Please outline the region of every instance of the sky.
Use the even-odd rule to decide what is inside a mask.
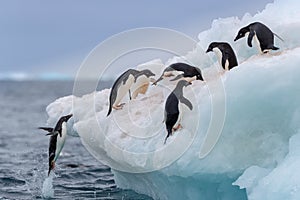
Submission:
[[[7,77],[18,79],[34,78],[49,79],[61,79],[74,77],[80,65],[91,50],[103,41],[111,36],[130,29],[146,27],[160,27],[172,29],[186,34],[196,40],[199,33],[210,28],[211,24],[214,19],[235,16],[242,17],[245,13],[249,13],[253,15],[263,10],[266,4],[274,1],[272,0],[253,0],[249,1],[235,0],[228,0],[224,1],[216,0],[199,0],[183,1],[166,0],[162,1],[130,0],[126,1],[108,0],[54,0],[50,1],[28,0],[0,0],[0,79]]]

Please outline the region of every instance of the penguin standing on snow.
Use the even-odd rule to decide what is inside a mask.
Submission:
[[[107,116],[109,116],[113,108],[117,110],[122,109],[123,105],[124,104],[120,104],[120,101],[123,99],[127,92],[129,92],[129,96],[131,100],[130,88],[134,82],[135,80],[135,75],[139,73],[139,71],[134,69],[129,69],[119,76],[115,82],[114,83],[111,89],[109,99],[109,108]]]
[[[232,48],[229,43],[223,42],[211,42],[209,46],[206,52],[206,53],[214,51],[217,56],[220,64],[223,68],[224,70],[228,71],[234,67],[238,65],[237,59],[235,54]]]
[[[150,80],[151,81],[155,79],[149,77],[154,76],[156,75],[149,70],[150,69],[146,69],[139,72],[139,73],[135,75],[135,80],[133,84],[130,89],[130,90],[132,94],[132,99],[135,99],[138,95],[139,94],[145,94],[147,91],[150,84]]]
[[[260,51],[263,53],[267,53],[271,50],[278,50],[279,48],[274,46],[274,35],[276,35],[279,39],[283,41],[280,37],[275,34],[265,25],[259,22],[254,22],[240,29],[234,41],[238,41],[237,40],[246,36],[246,34],[248,34],[248,38],[247,42],[249,47],[252,47],[252,43],[253,37],[257,43],[258,47],[260,47]]]
[[[66,139],[67,131],[67,122],[72,116],[72,114],[68,114],[70,115],[63,116],[59,119],[55,127],[54,128],[46,127],[40,127],[38,128],[50,132],[46,135],[51,135],[49,145],[49,164],[48,177],[52,169],[54,169],[56,160],[57,160],[64,145]]]
[[[166,143],[168,137],[175,131],[182,127],[180,123],[181,122],[182,112],[182,107],[181,109],[182,104],[185,104],[191,111],[193,108],[193,106],[191,102],[183,96],[183,87],[185,87],[189,85],[191,85],[191,83],[185,80],[180,80],[177,84],[175,88],[172,92],[168,97],[166,101],[165,106],[164,121],[166,126],[167,132],[168,132],[166,137],[164,143]]]
[[[154,85],[155,85],[165,77],[168,77],[173,76],[177,73],[181,73],[171,80],[169,81],[176,81],[174,80],[184,79],[190,82],[194,80],[204,80],[202,76],[200,68],[194,67],[185,63],[175,63],[173,64],[172,64],[165,69],[162,74],[153,84]]]

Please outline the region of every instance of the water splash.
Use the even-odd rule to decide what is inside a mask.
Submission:
[[[48,177],[47,176],[43,183],[42,192],[43,199],[44,198],[53,198],[54,196],[53,182],[54,174],[52,171]]]

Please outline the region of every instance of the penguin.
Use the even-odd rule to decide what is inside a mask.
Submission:
[[[122,108],[124,104],[119,104],[122,99],[123,99],[127,92],[129,92],[129,98],[131,99],[130,89],[136,78],[134,77],[139,73],[141,73],[137,70],[133,69],[129,69],[120,75],[114,83],[111,89],[109,99],[109,109],[107,115],[108,116],[109,116],[113,108],[117,110],[122,109]]]
[[[155,76],[155,74],[148,69],[146,69],[141,71],[133,77],[135,77],[135,78],[134,82],[130,89],[132,95],[131,98],[135,100],[138,95],[139,94],[145,94],[148,89],[149,85],[150,85],[150,81],[153,81],[154,79],[149,77]]]
[[[253,37],[257,43],[258,47],[260,47],[260,51],[263,53],[267,53],[271,50],[278,50],[279,48],[274,46],[274,35],[275,35],[281,40],[282,40],[280,37],[275,34],[265,25],[259,22],[254,22],[240,29],[234,41],[238,41],[237,40],[246,36],[246,34],[248,34],[248,38],[247,42],[249,47],[252,47],[252,43]]]
[[[219,58],[219,62],[221,66],[222,66],[224,70],[228,71],[234,67],[238,65],[237,59],[235,54],[232,48],[229,43],[223,42],[211,42],[209,46],[206,52],[206,53],[214,51],[218,58]]]
[[[74,115],[70,114],[69,115],[63,116],[59,119],[55,127],[54,128],[46,127],[40,127],[38,128],[46,131],[50,133],[46,134],[47,135],[51,135],[49,143],[49,164],[48,177],[51,171],[51,170],[55,168],[55,163],[58,158],[63,147],[65,143],[67,132],[67,121]]]
[[[173,76],[176,74],[173,72],[182,72],[182,73],[178,75],[170,81],[176,81],[174,80],[184,79],[190,82],[194,80],[204,80],[202,76],[200,68],[194,67],[185,63],[175,63],[173,64],[172,64],[165,69],[162,74],[153,84],[154,85],[155,85],[165,77]]]
[[[165,139],[164,144],[166,143],[168,137],[175,131],[182,127],[180,123],[181,122],[182,112],[182,107],[181,109],[182,104],[186,105],[191,111],[193,108],[193,106],[191,102],[183,96],[183,87],[185,87],[192,84],[189,82],[185,80],[180,80],[177,84],[175,88],[168,97],[165,104],[164,118],[165,126],[166,124],[167,135]]]

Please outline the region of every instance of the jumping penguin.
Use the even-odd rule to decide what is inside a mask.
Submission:
[[[65,143],[67,132],[67,122],[72,116],[72,114],[68,114],[70,115],[63,116],[59,119],[55,127],[54,128],[48,127],[40,127],[38,128],[46,131],[50,133],[46,134],[47,135],[51,135],[49,145],[49,164],[48,177],[51,171],[51,170],[55,168],[55,163],[58,158],[63,147]]]
[[[177,84],[175,88],[172,92],[168,97],[165,104],[164,120],[166,127],[168,133],[165,139],[164,144],[166,143],[168,137],[175,131],[182,127],[180,123],[181,122],[182,114],[182,107],[181,109],[182,104],[186,105],[191,111],[193,108],[193,106],[191,102],[183,96],[183,87],[185,87],[189,85],[191,85],[191,83],[185,80],[180,80]]]
[[[254,22],[240,29],[234,41],[236,41],[239,39],[245,37],[248,33],[248,38],[247,42],[249,47],[252,47],[252,43],[253,37],[257,43],[258,47],[260,47],[260,51],[263,53],[267,53],[271,50],[278,50],[279,48],[274,46],[274,35],[276,35],[279,39],[283,41],[279,36],[274,33],[265,25],[259,22]]]
[[[220,65],[222,66],[224,70],[228,71],[234,67],[238,65],[237,59],[235,54],[232,48],[229,43],[223,42],[211,42],[209,46],[206,52],[206,53],[214,51],[219,60]]]
[[[178,75],[170,81],[176,81],[174,80],[184,79],[190,82],[194,80],[204,80],[202,76],[200,68],[194,67],[185,63],[176,63],[172,64],[165,69],[162,74],[153,84],[154,85],[155,85],[165,77],[175,76],[174,72],[182,72],[182,73]]]

